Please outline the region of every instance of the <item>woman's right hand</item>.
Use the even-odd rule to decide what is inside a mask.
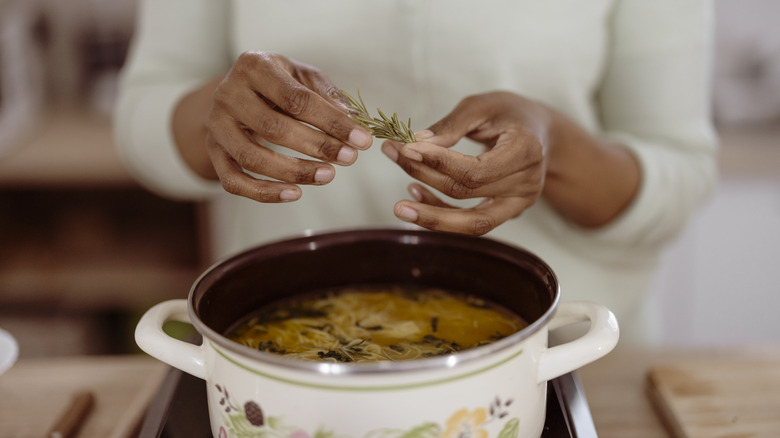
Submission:
[[[183,153],[190,166],[202,176],[219,179],[225,190],[233,194],[268,203],[294,201],[301,197],[300,184],[320,185],[329,183],[335,175],[334,164],[349,165],[355,162],[358,150],[368,149],[372,142],[372,135],[349,117],[348,101],[323,73],[313,67],[299,63],[277,54],[262,52],[246,52],[239,56],[226,76],[212,84],[213,91],[209,95],[208,114],[205,119],[205,150],[208,155],[208,161],[192,157],[202,153],[203,149]],[[306,155],[313,159],[301,159],[271,150],[263,142],[272,143]],[[194,135],[185,133],[176,138],[180,148],[202,148],[203,143],[185,146],[180,139]],[[179,106],[186,105],[186,97]],[[181,122],[175,131],[182,129]]]

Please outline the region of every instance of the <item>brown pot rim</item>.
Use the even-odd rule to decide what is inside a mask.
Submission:
[[[450,368],[469,363],[506,350],[515,346],[534,335],[547,325],[558,309],[560,298],[560,286],[553,270],[539,257],[522,247],[486,237],[476,237],[404,227],[366,227],[303,233],[250,248],[215,263],[201,274],[191,287],[187,301],[190,319],[194,327],[203,337],[203,343],[214,343],[218,348],[247,359],[270,365],[317,374],[347,375],[407,372]],[[417,245],[426,241],[445,242],[463,248],[477,246],[489,256],[517,262],[521,259],[526,263],[533,263],[536,268],[546,273],[552,296],[551,303],[544,313],[523,329],[496,342],[444,356],[393,362],[387,361],[352,363],[317,362],[290,358],[275,354],[252,349],[232,341],[205,323],[198,314],[199,297],[203,295],[203,288],[240,266],[244,266],[259,255],[266,258],[298,251],[315,250],[324,246],[345,245],[366,239],[403,245]]]

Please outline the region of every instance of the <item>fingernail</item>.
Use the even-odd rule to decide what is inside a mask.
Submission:
[[[381,149],[384,154],[393,161],[397,163],[398,155],[398,151],[392,146],[387,143],[383,143]]]
[[[430,138],[434,136],[434,133],[430,130],[422,130],[414,133],[416,141],[417,140],[422,140]]]
[[[355,159],[357,154],[355,150],[349,147],[342,147],[339,152],[337,158],[338,162],[345,164],[351,164]]]
[[[408,190],[411,195],[418,201],[422,201],[422,194],[418,187],[412,186],[408,188]]]
[[[297,200],[300,196],[299,192],[295,190],[289,189],[285,189],[281,191],[279,196],[281,200],[286,202],[293,201]]]
[[[418,216],[417,212],[411,208],[404,206],[400,206],[396,212],[396,216],[403,220],[410,222],[413,222],[417,220]]]
[[[359,148],[364,149],[368,148],[372,143],[373,139],[371,135],[367,132],[363,130],[359,129],[353,129],[350,133],[348,141],[351,144]]]
[[[401,152],[405,157],[414,161],[422,162],[423,158],[421,154],[417,151],[407,146],[401,150]]]
[[[333,179],[334,174],[334,170],[332,168],[328,168],[322,167],[324,168],[318,168],[315,173],[314,178],[316,182],[321,183],[326,183]]]

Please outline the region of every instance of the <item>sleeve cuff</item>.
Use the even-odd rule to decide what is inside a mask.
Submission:
[[[641,168],[642,178],[639,191],[633,201],[620,216],[607,225],[591,232],[591,236],[599,240],[613,242],[617,244],[651,246],[662,245],[677,236],[696,209],[713,191],[717,175],[717,167],[714,148],[710,147],[714,141],[707,146],[682,150],[666,147],[627,134],[611,133],[607,137],[627,148],[636,156]]]
[[[195,174],[182,159],[174,142],[171,127],[171,117],[173,109],[181,97],[197,84],[187,82],[169,86],[159,86],[157,90],[146,90],[141,98],[120,103],[118,111],[127,113],[117,118],[117,132],[121,156],[128,169],[139,182],[150,190],[166,197],[190,200],[202,200],[223,192],[219,182],[204,179]]]

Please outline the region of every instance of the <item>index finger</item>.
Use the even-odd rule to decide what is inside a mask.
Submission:
[[[406,164],[399,162],[407,171],[412,170],[415,178],[429,182],[435,181],[443,176],[448,177],[469,188],[479,187],[504,178],[530,167],[538,164],[542,157],[534,152],[537,148],[532,145],[528,146],[524,145],[521,138],[507,134],[503,134],[496,146],[476,156],[463,153],[428,142],[417,142],[404,145],[400,150],[400,155],[410,161]]]
[[[314,68],[313,72],[308,70],[303,73],[299,73],[299,81],[314,91],[335,106],[347,113],[349,112],[349,99],[343,94],[341,90],[332,83],[325,75],[324,75]]]
[[[518,216],[531,204],[527,199],[514,198],[488,198],[471,208],[460,208],[447,205],[432,205],[420,202],[404,200],[397,203],[394,207],[394,211],[397,217],[425,228],[436,231],[443,231],[471,235],[484,235],[508,220]]]
[[[292,77],[287,71],[272,63],[263,63],[253,74],[253,84],[260,84],[274,83],[279,85],[267,87],[261,86],[255,90],[279,109],[295,119],[313,126],[325,133],[358,149],[367,149],[371,145],[373,138],[366,128],[361,126],[349,117],[347,112],[339,108],[331,101]],[[331,95],[333,91],[325,91]],[[273,77],[272,82],[267,79]],[[321,81],[319,87],[323,86]]]

